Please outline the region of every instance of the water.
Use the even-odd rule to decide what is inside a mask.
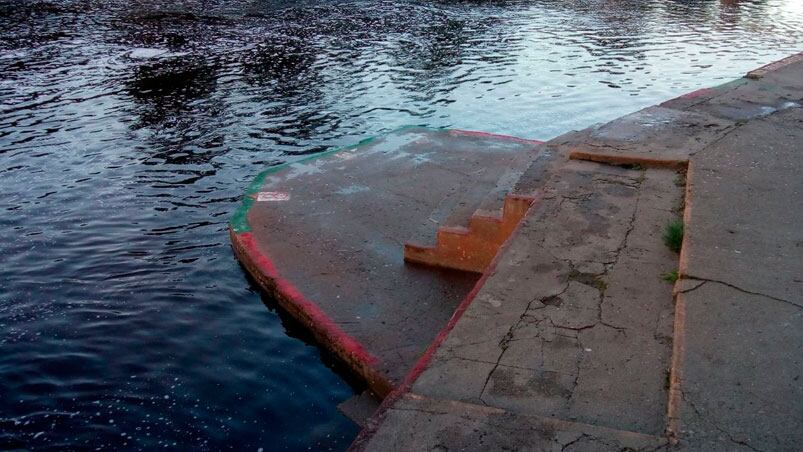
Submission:
[[[542,139],[604,121],[694,89],[717,84],[803,48],[803,8],[798,0],[737,1],[599,0],[504,2],[306,1],[77,1],[41,2],[0,0],[0,263],[0,448],[213,449],[344,449],[359,429],[334,408],[361,388],[347,384],[311,344],[259,294],[236,263],[228,244],[227,221],[250,178],[266,167],[408,124],[457,127]]]

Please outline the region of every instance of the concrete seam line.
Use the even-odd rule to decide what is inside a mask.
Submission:
[[[669,391],[667,405],[667,422],[666,433],[672,443],[677,444],[680,431],[680,406],[682,398],[682,368],[685,349],[685,325],[686,321],[685,302],[685,294],[677,290],[688,268],[688,247],[689,239],[682,242],[679,258],[678,273],[680,277],[675,283],[673,290],[675,291],[675,300],[672,355],[670,364]],[[693,184],[694,166],[691,162],[687,162],[683,217],[684,231],[688,233],[692,212],[693,200],[691,196],[691,188]]]

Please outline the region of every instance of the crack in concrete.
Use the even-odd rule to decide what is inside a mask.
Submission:
[[[570,270],[565,287],[558,293],[539,299],[534,299],[529,302],[517,321],[512,325],[500,341],[499,345],[501,351],[493,367],[486,377],[478,398],[483,404],[488,405],[483,397],[492,376],[501,364],[510,343],[516,341],[515,333],[531,311],[544,309],[550,305],[549,301],[557,299],[568,290],[571,281],[575,281],[598,290],[597,311],[597,319],[596,323],[575,327],[555,323],[550,316],[536,321],[539,323],[544,320],[548,320],[553,328],[576,332],[587,330],[601,325],[626,335],[626,327],[611,324],[603,320],[603,306],[607,284],[601,278],[609,273],[617,264],[622,251],[626,248],[630,236],[634,229],[639,210],[641,195],[640,190],[646,175],[646,170],[642,169],[638,178],[626,178],[637,183],[633,186],[622,181],[618,182],[605,178],[598,180],[607,183],[618,183],[635,189],[637,193],[634,207],[621,243],[613,252],[613,260],[600,263],[604,266],[604,271],[600,273],[585,273],[577,271],[572,260],[559,258],[552,253],[547,247],[542,247],[556,262],[564,262],[569,266]],[[579,381],[584,354],[580,352],[575,363],[576,369],[572,388],[567,398],[568,402],[573,397]],[[590,194],[575,196],[567,196],[561,195],[555,210],[559,211],[566,201],[572,202],[588,199]],[[580,351],[585,350],[578,335],[565,337],[575,340]],[[551,342],[537,334],[533,339],[538,338],[543,342]],[[540,307],[532,307],[535,302],[541,303]],[[547,237],[542,237],[542,246]],[[543,346],[541,352],[543,354]]]
[[[691,281],[695,281],[699,282],[695,286],[688,289],[686,289],[678,291],[678,293],[687,293],[697,289],[698,288],[703,285],[709,281],[705,281],[697,280],[687,279],[681,276],[678,280],[679,282],[682,281],[687,280]]]
[[[517,321],[512,325],[500,341],[499,345],[502,350],[498,357],[494,366],[488,374],[481,390],[478,398],[483,404],[487,406],[487,402],[483,398],[488,384],[493,374],[497,370],[506,351],[509,343],[514,338],[514,332],[524,320],[533,303],[537,301],[542,302],[540,299],[532,299],[527,305]],[[568,281],[566,285],[560,293],[551,296],[558,297],[567,291],[569,286]]]
[[[699,281],[703,281],[694,287],[678,292],[681,293],[689,293],[700,288],[709,282],[723,285],[743,293],[756,296],[759,296],[779,302],[784,303],[803,309],[803,305],[797,303],[793,301],[788,300],[757,292],[747,290],[730,283],[723,281],[698,277],[690,275],[681,275],[681,279]]]
[[[640,175],[636,189],[637,194],[633,211],[626,231],[622,241],[614,252],[613,261],[611,264],[606,264],[603,275],[606,275],[615,268],[619,261],[622,252],[627,246],[630,236],[634,230],[639,211],[642,194],[641,188],[646,176],[646,170],[642,169]],[[625,327],[611,325],[603,321],[604,289],[600,292],[599,311],[598,315],[600,323],[624,333]]]
[[[576,337],[576,342],[580,351],[577,355],[575,361],[575,365],[576,369],[572,387],[570,391],[569,395],[566,399],[567,406],[571,404],[578,386],[582,367],[581,365],[585,358],[584,352],[585,348],[580,338],[579,333],[577,339]]]
[[[743,441],[736,440],[731,433],[721,427],[709,417],[704,416],[697,406],[692,401],[688,399],[686,394],[683,390],[679,390],[682,400],[690,406],[695,413],[701,420],[706,421],[726,437],[730,442],[744,446],[756,452],[765,452]]]
[[[583,432],[580,436],[569,442],[561,446],[561,452],[563,452],[570,446],[586,438],[592,438],[591,436]]]
[[[434,415],[438,416],[451,414],[447,411],[441,411],[429,410],[418,408],[397,407],[393,407],[392,410],[397,411],[417,412]]]
[[[635,189],[640,189],[640,180],[637,178],[628,178],[624,176],[617,178],[610,178],[603,175],[596,175],[592,178],[596,182],[600,182],[609,184],[614,185],[620,185]],[[627,181],[631,181],[631,183],[627,183]]]

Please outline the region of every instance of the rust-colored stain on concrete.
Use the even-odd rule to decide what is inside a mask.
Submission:
[[[506,195],[500,216],[485,216],[475,212],[470,219],[467,227],[455,227],[443,226],[438,229],[435,246],[423,246],[409,242],[404,244],[404,257],[406,261],[446,268],[479,273],[483,273],[497,253],[500,247],[518,225],[531,205],[537,200],[535,196]]]

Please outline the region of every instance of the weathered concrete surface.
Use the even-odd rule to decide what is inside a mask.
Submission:
[[[704,112],[684,111],[658,106],[653,106],[615,120],[609,123],[562,136],[550,142],[560,150],[571,152],[582,152],[586,157],[598,156],[627,158],[633,155],[648,161],[665,162],[671,167],[671,162],[687,159],[721,136],[735,124],[730,120],[715,117]]]
[[[648,449],[656,449],[667,443],[665,438],[620,431],[560,420],[550,417],[517,414],[496,408],[447,400],[432,399],[410,394],[399,400],[387,413],[387,423],[399,425],[397,430],[380,430],[374,440],[366,449],[379,452],[390,450],[516,450],[549,451],[614,451]]]
[[[443,271],[403,263],[403,243],[423,228],[437,229],[440,212],[447,216],[458,204],[474,211],[490,191],[496,190],[498,179],[512,168],[525,167],[540,152],[535,142],[472,132],[408,128],[319,158],[295,163],[265,175],[245,204],[251,207],[232,223],[232,237],[236,253],[251,275],[265,288],[274,293],[282,306],[310,329],[324,346],[348,363],[381,396],[397,385],[452,315],[456,307],[477,281],[478,275]]]
[[[803,440],[803,393],[800,380],[803,370],[800,347],[803,342],[803,310],[798,306],[747,293],[720,283],[689,281],[681,286],[687,292],[681,295],[686,309],[685,341],[678,413],[680,419],[678,437],[682,446],[696,450],[799,450]]]
[[[803,109],[791,108],[742,124],[694,160],[690,175],[687,233],[684,246],[678,299],[685,308],[684,347],[679,352],[679,434],[682,444],[701,450],[798,450],[803,442],[803,297],[803,167],[799,156],[803,146]]]
[[[803,166],[800,162],[803,149],[803,108],[791,108],[746,123],[725,136],[694,160],[690,179],[690,221],[686,238],[684,278],[720,281],[750,292],[803,306],[803,225],[800,220],[803,209]]]
[[[581,450],[799,450],[803,440],[803,201],[803,108],[803,58],[796,58],[744,79],[693,93],[606,124],[548,141],[546,151],[555,155],[547,170],[530,177],[543,183],[544,200],[530,211],[517,232],[501,251],[482,288],[434,353],[417,365],[406,386],[389,398],[354,444],[355,449],[462,450],[549,450],[575,447]],[[665,223],[682,212],[686,233],[680,256],[669,252],[659,238]],[[658,277],[676,268],[681,275],[674,287]],[[625,168],[573,160],[569,158],[629,165]],[[687,169],[687,178],[675,176],[677,169]],[[636,437],[645,442],[625,443],[621,439]]]
[[[338,410],[349,418],[358,425],[364,426],[373,414],[379,407],[381,400],[369,391],[367,390],[337,405]]]

